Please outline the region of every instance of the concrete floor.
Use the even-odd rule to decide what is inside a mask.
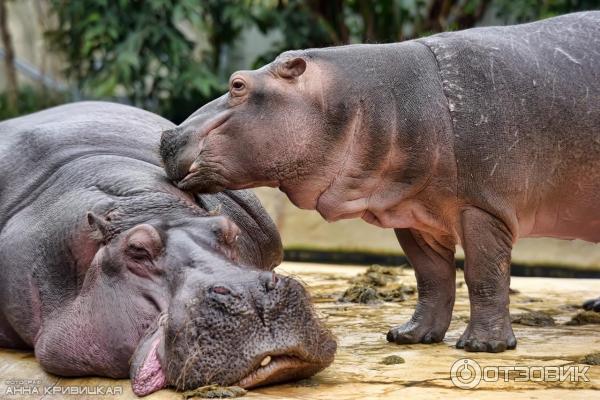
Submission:
[[[363,267],[346,267],[291,263],[285,263],[278,269],[283,273],[290,273],[302,279],[312,292],[317,309],[338,337],[339,348],[334,365],[307,381],[258,389],[249,392],[246,399],[405,399],[410,398],[543,399],[548,398],[589,399],[600,398],[600,366],[591,366],[586,374],[589,382],[516,382],[512,374],[507,381],[492,382],[482,381],[476,389],[466,390],[454,387],[450,379],[450,370],[453,363],[461,358],[471,358],[483,367],[490,366],[515,367],[574,366],[582,369],[581,358],[587,354],[600,351],[600,325],[568,326],[564,325],[578,310],[574,307],[585,299],[600,296],[600,280],[580,280],[537,278],[513,278],[511,287],[521,292],[511,296],[511,312],[515,314],[536,310],[547,310],[555,319],[558,325],[551,327],[535,327],[513,324],[518,341],[518,349],[498,354],[467,353],[453,347],[465,327],[468,316],[467,290],[464,285],[459,287],[453,320],[444,342],[433,345],[395,345],[387,343],[384,336],[390,326],[404,321],[411,315],[417,296],[410,296],[406,302],[360,305],[335,301],[349,285],[348,279],[363,271]],[[128,381],[95,378],[77,379],[65,379],[43,373],[32,354],[0,350],[0,399],[66,399],[85,398],[80,395],[44,394],[45,387],[60,391],[71,386],[101,387],[122,394],[92,396],[97,399],[135,399]],[[29,389],[38,388],[39,394],[25,395],[13,395],[9,392],[23,380],[30,380]],[[165,389],[146,398],[149,399],[182,399],[181,394]],[[384,365],[379,362],[388,355],[398,355],[406,359],[404,364]],[[414,278],[410,269],[398,278],[405,284],[414,285]],[[459,285],[464,279],[458,276]]]

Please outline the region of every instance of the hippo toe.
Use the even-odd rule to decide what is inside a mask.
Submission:
[[[588,300],[583,303],[583,307],[585,310],[592,311],[600,312],[600,297],[597,298]]]

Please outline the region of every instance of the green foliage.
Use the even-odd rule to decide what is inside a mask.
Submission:
[[[503,18],[505,22],[527,22],[540,19],[552,17],[571,12],[586,10],[600,9],[600,0],[521,0],[517,1],[513,0],[495,0],[498,11],[497,16]]]
[[[266,34],[275,34],[279,39],[253,63],[255,68],[268,62],[284,50],[361,42],[379,43],[400,41],[443,31],[469,28],[481,22],[485,15],[497,16],[507,23],[528,21],[573,11],[597,8],[599,0],[289,0],[48,0],[59,24],[47,34],[54,48],[64,55],[67,62],[66,74],[87,98],[125,98],[132,104],[155,111],[176,122],[180,121],[199,107],[225,90],[228,76],[231,72],[228,60],[234,59],[236,51],[245,50],[236,45],[245,29],[253,26]]]
[[[317,13],[313,12],[306,1],[300,0],[279,1],[274,5],[269,2],[263,2],[261,7],[255,10],[253,17],[257,27],[264,34],[275,31],[281,32],[282,39],[276,42],[273,47],[254,62],[254,68],[263,65],[271,61],[284,50],[329,46],[336,43],[337,36],[330,22]]]
[[[197,52],[194,41],[184,35],[183,28],[187,27],[194,35],[194,28],[203,25],[205,16],[195,0],[151,0],[141,1],[113,0],[50,0],[58,21],[58,28],[46,33],[53,47],[63,53],[67,62],[66,76],[74,80],[85,95],[93,97],[105,97],[124,96],[134,105],[157,111],[162,110],[169,114],[174,114],[173,104],[196,99],[196,105],[212,97],[223,88],[215,73],[210,46]]]
[[[46,108],[61,104],[68,100],[67,95],[43,90],[36,87],[30,86],[22,86],[18,92],[18,96],[17,101],[19,105],[19,109],[18,112],[11,109],[8,105],[7,93],[0,93],[0,121],[21,115],[31,113]]]
[[[276,55],[285,50],[353,43],[382,43],[395,42],[429,35],[438,32],[471,28],[482,21],[485,15],[497,17],[507,23],[526,22],[575,11],[594,9],[600,7],[599,0],[377,0],[334,0],[328,1],[294,0],[261,1],[262,8],[252,16],[260,30],[265,33],[275,31],[282,32],[282,39],[275,43],[274,47],[255,62],[256,67],[273,59]]]

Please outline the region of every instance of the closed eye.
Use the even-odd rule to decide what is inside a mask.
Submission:
[[[143,293],[142,295],[144,299],[146,299],[159,313],[161,312],[161,308],[160,307],[154,298],[150,295],[146,293]]]
[[[127,249],[127,254],[132,258],[140,261],[152,259],[150,254],[144,247],[133,244],[130,244]]]

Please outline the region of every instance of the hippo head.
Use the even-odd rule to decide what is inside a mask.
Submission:
[[[185,390],[209,384],[238,385],[247,388],[311,376],[331,364],[337,346],[330,332],[322,326],[313,309],[308,294],[299,282],[289,277],[245,265],[238,260],[244,258],[238,247],[240,230],[228,217],[207,214],[200,210],[178,214],[172,210],[160,209],[153,218],[136,221],[118,222],[119,217],[89,213],[88,220],[94,232],[91,239],[100,243],[85,278],[78,300],[67,313],[77,317],[70,319],[60,339],[62,344],[65,332],[80,345],[68,359],[63,345],[45,338],[37,341],[36,354],[48,371],[63,375],[99,374],[116,377],[130,376],[134,393],[143,396],[168,386]],[[94,324],[81,322],[86,314],[94,317]],[[164,207],[176,208],[172,201]]]
[[[322,180],[325,185],[334,166],[328,166],[328,152],[339,138],[339,131],[353,119],[344,101],[345,96],[336,96],[337,88],[332,88],[334,74],[330,73],[330,64],[314,57],[312,51],[285,52],[273,62],[255,71],[238,71],[231,75],[228,93],[200,108],[178,127],[164,132],[161,141],[161,153],[167,174],[181,189],[199,192],[216,192],[226,188],[236,189],[261,186],[279,187],[290,196],[291,200],[302,208],[312,208],[304,202],[314,200],[314,191],[320,186],[317,181]],[[304,188],[297,188],[309,175],[311,183]],[[292,184],[295,188],[293,196],[286,191]]]
[[[292,278],[239,265],[237,260],[235,244],[239,229],[226,217],[205,217],[198,221],[169,222],[169,226],[152,228],[148,225],[135,228],[129,246],[133,245],[134,264],[138,263],[142,246],[141,257],[145,263],[151,263],[153,249],[160,249],[160,256],[153,264],[157,270],[162,268],[170,295],[169,304],[139,344],[132,360],[130,375],[134,392],[139,395],[147,394],[167,384],[183,390],[213,383],[251,387],[311,376],[331,363],[336,347],[331,335],[320,323],[314,314],[309,297],[301,284]],[[140,230],[146,231],[141,242],[135,239]]]

